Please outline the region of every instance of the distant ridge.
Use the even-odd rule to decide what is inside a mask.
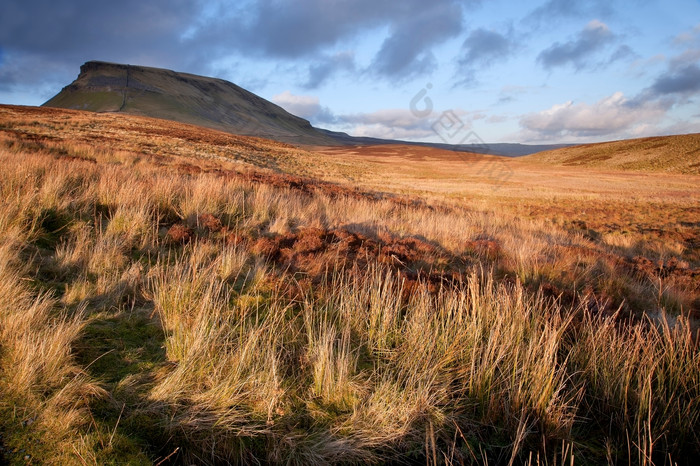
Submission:
[[[306,120],[291,114],[279,106],[230,82],[220,79],[156,68],[96,61],[89,61],[81,66],[79,77],[42,106],[103,112],[116,112],[164,119],[201,126],[240,135],[260,137],[293,144],[326,146],[331,145],[351,146],[356,145],[403,144],[417,145],[464,152],[473,152],[509,156],[520,156],[565,146],[561,145],[540,145],[536,146],[520,144],[456,145],[433,143],[424,143],[351,136],[345,133],[315,128]]]
[[[696,174],[700,174],[700,133],[692,134],[652,137],[608,142],[582,145],[543,152],[528,156],[526,159],[542,163],[569,166],[581,166],[640,171],[647,171]]]

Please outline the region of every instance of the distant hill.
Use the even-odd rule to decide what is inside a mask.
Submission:
[[[670,172],[677,173],[700,174],[700,133],[692,134],[654,137],[581,145],[542,152],[527,156],[526,160],[550,164],[555,164],[569,166],[585,166],[629,170]]]
[[[342,132],[336,132],[317,128],[317,130],[331,136],[336,140],[345,145],[376,145],[389,144],[394,145],[398,144],[428,147],[459,152],[465,152],[513,157],[519,157],[540,152],[574,146],[570,144],[533,145],[514,143],[459,144],[433,143],[393,140],[368,137],[354,137]]]
[[[116,112],[158,118],[196,125],[240,135],[255,136],[293,144],[327,146],[339,145],[344,146],[390,144],[410,144],[463,152],[473,152],[507,156],[521,156],[564,146],[560,145],[541,145],[535,146],[519,144],[458,145],[412,142],[352,136],[344,133],[315,128],[306,120],[291,114],[277,105],[225,80],[156,68],[94,61],[90,61],[81,66],[79,77],[42,106],[101,112]]]
[[[228,81],[155,68],[91,61],[82,65],[77,79],[43,106],[104,112],[117,112],[159,118],[197,125],[241,135],[248,135],[297,144],[338,144],[333,138],[314,129],[308,121],[293,115],[280,107]]]

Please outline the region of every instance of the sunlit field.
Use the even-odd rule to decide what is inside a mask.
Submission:
[[[0,106],[0,444],[4,460],[16,464],[332,464],[693,464],[700,455],[700,325],[700,176],[666,167],[571,167],[541,158],[508,159],[406,146],[302,148],[159,120],[58,110]]]

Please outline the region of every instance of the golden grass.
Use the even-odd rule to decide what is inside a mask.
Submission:
[[[688,463],[700,454],[696,426],[700,421],[700,354],[696,327],[699,259],[691,244],[698,234],[691,202],[653,189],[636,191],[626,210],[616,210],[625,187],[612,194],[606,191],[622,174],[594,183],[591,195],[571,194],[582,206],[562,205],[532,190],[520,206],[507,204],[526,189],[527,169],[518,185],[499,194],[481,191],[493,204],[442,198],[423,203],[407,196],[377,195],[280,175],[237,173],[232,165],[199,157],[196,135],[181,127],[169,138],[166,122],[50,110],[30,116],[2,107],[16,118],[2,121],[0,197],[0,405],[6,420],[0,425],[10,461],[22,461],[25,452],[39,462],[67,464],[160,463],[209,464],[262,462],[296,464],[421,462],[435,464]],[[585,207],[629,226],[626,232],[604,231],[595,222],[570,214]],[[93,124],[115,140],[84,147],[79,135]],[[130,151],[149,142],[135,124],[145,122],[159,135],[150,152]],[[696,178],[668,175],[676,188],[690,190]],[[633,228],[636,220],[656,226],[652,233]],[[29,440],[39,435],[46,440],[38,446]]]
[[[700,164],[697,159],[700,154],[700,134],[689,134],[672,136],[643,138],[594,144],[589,144],[543,152],[527,157],[527,159],[542,163],[572,166],[600,167],[614,169],[635,170],[653,172],[664,172],[694,174],[700,174]]]

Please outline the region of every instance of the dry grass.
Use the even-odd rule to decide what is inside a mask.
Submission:
[[[571,166],[604,167],[602,168],[694,174],[700,174],[700,164],[698,160],[700,141],[700,134],[688,134],[668,137],[656,137],[590,144],[544,152],[528,157],[533,161]]]
[[[3,107],[3,146],[0,150],[0,338],[0,406],[4,415],[2,444],[10,461],[21,462],[26,453],[38,462],[67,464],[236,463],[262,462],[299,464],[412,462],[450,464],[616,464],[689,464],[700,455],[700,356],[696,323],[700,295],[695,218],[699,213],[682,200],[636,192],[639,219],[659,227],[652,233],[606,231],[569,213],[573,208],[532,192],[520,206],[507,206],[524,185],[491,195],[493,206],[442,197],[427,203],[405,196],[369,193],[286,175],[254,172],[239,174],[230,163],[198,158],[203,146],[215,150],[217,140],[195,140],[195,130],[176,125],[171,138],[165,122],[147,121],[157,141],[146,153],[144,131],[128,129],[145,120],[55,111],[24,113]],[[578,198],[587,209],[613,212],[619,197],[605,192],[605,179],[588,198]],[[114,140],[85,147],[79,135],[93,124]],[[634,210],[615,213],[621,223],[638,219]],[[675,186],[693,186],[694,178],[677,177]],[[675,241],[660,241],[671,228]]]

